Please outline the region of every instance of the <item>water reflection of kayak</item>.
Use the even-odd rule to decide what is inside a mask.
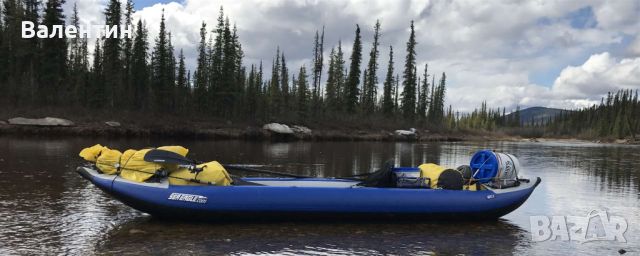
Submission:
[[[117,228],[113,228],[103,234],[95,250],[107,254],[114,254],[125,251],[134,251],[140,254],[189,255],[197,254],[218,255],[243,254],[260,255],[307,255],[311,254],[332,255],[462,255],[510,255],[537,250],[527,245],[531,242],[529,231],[503,219],[480,222],[463,222],[463,228],[448,221],[428,222],[312,222],[304,221],[271,223],[267,222],[243,222],[217,223],[213,225],[171,222],[170,225],[162,219],[139,216],[131,218],[121,218]]]
[[[369,220],[384,219],[417,220],[425,221],[439,219],[471,220],[496,219],[513,211],[523,204],[541,181],[540,177],[530,182],[524,181],[514,187],[496,189],[486,186],[479,191],[436,189],[387,188],[366,187],[359,186],[360,181],[330,178],[276,178],[254,177],[243,178],[246,183],[242,185],[222,186],[178,185],[169,184],[167,179],[150,182],[137,182],[125,179],[117,175],[102,174],[97,168],[89,165],[77,168],[81,176],[118,200],[133,208],[160,218],[184,220],[199,220],[222,221],[232,219],[252,220],[329,219],[346,219]]]

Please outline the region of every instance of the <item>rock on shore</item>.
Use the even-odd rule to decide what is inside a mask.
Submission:
[[[296,133],[307,135],[310,135],[312,132],[312,130],[307,127],[298,125],[294,125],[290,128]]]
[[[408,130],[395,130],[394,134],[401,136],[416,136],[416,130],[415,128],[411,128]]]
[[[275,123],[271,123],[263,125],[263,129],[276,134],[281,134],[285,135],[288,134],[292,134],[311,135],[312,131],[312,130],[307,127],[299,125],[295,125],[289,126],[285,124]]]
[[[263,125],[263,129],[274,133],[281,134],[293,134],[294,132],[290,127],[284,124],[274,123],[271,123]]]
[[[18,117],[8,119],[8,123],[12,125],[36,126],[73,126],[75,125],[72,121],[60,118],[50,117],[41,118],[37,119]]]
[[[110,127],[119,127],[122,125],[118,122],[114,121],[106,121],[105,124],[106,125]]]

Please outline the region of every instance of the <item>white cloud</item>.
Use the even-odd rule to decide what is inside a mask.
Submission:
[[[599,100],[598,96],[602,96],[608,92],[624,89],[640,89],[640,57],[636,58],[627,58],[620,60],[614,58],[607,52],[593,55],[583,64],[576,67],[570,66],[564,69],[554,83],[552,90],[557,94],[565,98],[582,99]]]
[[[601,98],[609,92],[614,92],[621,89],[629,89],[640,90],[640,57],[619,59],[613,58],[609,52],[591,55],[583,64],[576,66],[569,66],[563,69],[551,87],[533,84],[528,81],[526,73],[518,73],[519,68],[517,63],[490,62],[485,64],[489,66],[512,66],[514,70],[507,70],[502,74],[484,73],[482,68],[460,70],[449,78],[460,85],[450,87],[447,95],[448,102],[462,111],[469,111],[485,100],[489,106],[507,106],[507,110],[512,109],[517,105],[524,106],[535,106],[539,105],[551,107],[571,109],[590,106],[599,103]],[[452,70],[458,70],[455,64],[440,63]],[[484,79],[476,79],[480,76]]]
[[[73,16],[73,7],[76,3],[79,13],[80,21],[86,24],[92,24],[97,25],[104,24],[104,10],[106,7],[106,0],[82,0],[80,1],[66,1],[63,7],[64,8],[66,17],[69,19]]]
[[[138,11],[134,17],[145,20],[150,32],[150,43],[157,34],[161,10],[165,9],[168,29],[172,32],[175,49],[184,48],[189,68],[194,69],[200,24],[205,21],[210,32],[215,27],[220,5],[224,6],[225,13],[238,27],[239,36],[245,52],[245,65],[258,64],[262,59],[267,74],[277,45],[285,52],[291,72],[297,72],[299,66],[309,62],[312,52],[312,42],[315,31],[326,27],[325,57],[340,39],[347,58],[350,54],[355,24],[360,24],[363,40],[363,66],[367,62],[375,20],[380,19],[382,23],[379,80],[381,84],[385,75],[389,44],[394,47],[396,73],[402,73],[409,22],[415,19],[419,73],[426,62],[437,76],[446,71],[449,79],[447,103],[461,110],[470,110],[486,100],[490,106],[504,106],[511,110],[516,105],[531,106],[540,105],[572,108],[579,107],[599,99],[604,91],[637,86],[637,60],[631,56],[640,56],[640,17],[640,2],[633,0],[606,1],[602,0],[570,1],[426,1],[422,0],[392,1],[379,0],[333,1],[256,0],[252,1],[218,0],[186,0],[164,4],[157,4]],[[104,19],[102,13],[107,0],[84,0],[78,2],[81,18],[100,24]],[[587,28],[573,28],[567,14],[591,5],[596,26]],[[559,74],[557,79],[546,79],[548,84],[535,84],[535,75],[542,73]],[[629,44],[625,46],[625,37],[636,38]]]
[[[637,33],[638,29],[640,26],[640,1],[632,1],[600,1],[596,3],[596,7],[594,12],[598,22],[598,27],[606,29],[620,30],[626,33]]]

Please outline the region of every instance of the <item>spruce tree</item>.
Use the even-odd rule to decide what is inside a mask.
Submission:
[[[421,79],[418,75],[417,77],[417,70],[414,69],[414,74],[416,74],[417,79],[416,86],[417,84],[416,91],[417,92],[416,99],[416,111],[415,109],[416,117],[417,121],[420,121],[419,111],[421,107],[420,104],[421,103],[420,100],[422,91],[421,90]]]
[[[69,103],[73,105],[78,104],[85,105],[87,96],[86,85],[86,76],[88,72],[88,61],[87,38],[82,38],[78,36],[74,38],[69,39],[69,49],[68,64],[69,72],[68,83],[70,87],[70,91],[68,99]],[[80,24],[79,14],[76,3],[75,5],[74,3],[71,20],[71,24],[77,28]]]
[[[292,84],[291,91],[292,99],[294,103],[294,105],[291,110],[292,110],[297,113],[297,106],[298,102],[297,91],[297,84],[298,82],[296,78],[295,74],[292,74],[291,83]]]
[[[39,51],[38,46],[39,39],[36,38],[26,39],[21,38],[21,21],[33,21],[37,27],[38,22],[37,18],[38,12],[29,11],[30,7],[29,2],[34,3],[36,10],[38,6],[36,1],[31,0],[24,5],[18,0],[4,0],[2,7],[3,27],[3,33],[4,40],[0,47],[6,58],[0,58],[0,65],[4,65],[6,69],[0,70],[0,75],[4,76],[4,80],[6,80],[8,92],[3,94],[10,103],[17,105],[28,103],[37,97],[37,85],[36,81],[39,61],[36,56]],[[36,19],[29,18],[29,14],[36,15]]]
[[[431,94],[429,107],[428,111],[427,118],[432,126],[437,127],[441,127],[443,122],[444,114],[444,102],[446,82],[446,74],[443,72],[438,86],[432,85],[432,89]],[[476,126],[481,128],[481,125]],[[483,109],[487,109],[484,106]],[[484,113],[481,110],[480,113]],[[431,78],[434,79],[434,77]]]
[[[362,83],[362,87],[358,89],[361,93],[358,95],[360,96],[358,102],[361,104],[359,105],[361,108],[365,105],[363,103],[364,101],[365,89],[368,83],[368,70],[365,68],[363,71],[362,76],[363,80]]]
[[[67,42],[63,35],[56,35],[55,37],[42,40],[42,57],[40,65],[40,82],[39,97],[48,105],[56,105],[60,101],[59,97],[67,96],[71,88],[67,88],[65,81],[67,73]],[[52,32],[55,25],[65,25],[65,18],[62,7],[64,0],[48,0],[44,12],[43,25],[47,26],[48,31]]]
[[[258,99],[259,95],[260,83],[258,80],[258,76],[257,71],[255,65],[252,64],[250,70],[248,77],[248,81],[245,96],[245,114],[248,118],[253,119],[257,117],[256,113],[258,110]]]
[[[432,81],[431,92],[429,95],[429,102],[428,113],[427,115],[429,120],[432,120],[434,115],[434,111],[436,110],[436,106],[437,100],[435,99],[437,95],[436,94],[435,76],[436,75],[432,76]]]
[[[223,7],[221,5],[219,12],[216,29],[212,31],[215,35],[215,39],[213,44],[211,47],[210,57],[209,86],[209,90],[211,94],[211,102],[214,102],[214,108],[211,112],[215,114],[219,113],[221,111],[220,107],[222,107],[221,100],[221,83],[223,74],[222,72],[222,68],[224,52],[224,36],[225,24]]]
[[[436,109],[438,124],[441,125],[444,120],[443,121],[444,115],[444,107],[446,87],[446,75],[443,71],[440,82],[438,86],[437,95],[437,109]]]
[[[363,90],[363,102],[362,100],[364,114],[368,115],[373,113],[375,109],[375,105],[377,97],[377,89],[376,87],[378,82],[377,73],[378,65],[377,61],[379,53],[378,46],[379,46],[380,30],[380,23],[377,19],[374,29],[374,34],[371,52],[370,53],[370,57],[367,69],[367,76],[365,79],[366,83],[364,83]]]
[[[122,77],[122,65],[121,52],[122,46],[119,38],[119,34],[106,38],[105,37],[103,48],[104,54],[103,58],[104,78],[105,76],[107,98],[106,105],[112,108],[118,105],[119,107],[124,100],[119,97],[123,94]],[[121,4],[119,0],[110,0],[105,13],[105,25],[112,26],[119,26],[121,23],[122,14],[121,9]]]
[[[328,76],[326,84],[324,99],[324,103],[326,104],[326,110],[332,113],[335,108],[336,100],[337,96],[335,76],[336,74],[336,56],[335,47],[331,49],[329,57]]]
[[[174,48],[172,44],[172,34],[168,31],[168,49],[167,60],[168,66],[165,68],[169,71],[168,76],[167,82],[168,86],[168,94],[169,92],[168,100],[170,109],[174,111],[177,110],[177,98],[178,100],[177,93],[178,93],[176,84],[177,80],[176,77],[177,65],[177,61],[176,61]]]
[[[74,38],[70,38],[68,41],[68,47],[69,45],[68,54],[68,60],[69,70],[71,74],[75,73],[77,68],[76,67],[76,62],[78,62],[77,57],[77,53],[80,43],[80,37],[76,37]],[[80,26],[79,25],[79,18],[77,6],[77,3],[74,3],[72,11],[71,24],[72,25],[76,27]]]
[[[11,34],[14,36],[13,41],[10,36],[9,39],[13,46],[10,55],[14,55],[13,66],[14,70],[10,71],[15,76],[16,80],[11,83],[19,88],[15,88],[21,98],[15,102],[19,104],[26,103],[35,103],[36,106],[46,103],[47,97],[54,100],[59,97],[46,96],[41,100],[37,98],[45,91],[39,89],[43,87],[42,81],[46,80],[42,78],[43,58],[47,52],[43,48],[43,44],[42,40],[36,37],[28,39],[21,38],[20,33],[21,21],[31,21],[36,25],[41,24],[47,26],[44,21],[46,18],[40,15],[48,15],[46,11],[42,14],[42,1],[38,0],[19,0],[14,2],[14,11],[11,15],[16,30]],[[57,44],[58,46],[53,48],[62,48],[62,43],[59,37],[56,42],[49,45]],[[51,5],[65,5],[58,1],[58,3],[52,2]],[[62,91],[68,89],[63,86],[59,86]],[[49,63],[45,69],[53,68]],[[54,54],[60,58],[62,54]],[[63,12],[55,11],[53,12],[60,14]],[[52,28],[48,27],[50,33]],[[53,50],[48,52],[53,54]],[[54,16],[59,16],[55,13]],[[51,19],[56,21],[56,18]]]
[[[320,89],[321,85],[321,81],[323,66],[323,56],[324,34],[324,26],[322,32],[320,36],[317,30],[316,32],[314,42],[314,52],[313,75],[312,102],[314,106],[313,110],[317,115],[317,110],[320,110],[319,106],[321,99]]]
[[[291,106],[290,97],[290,91],[288,77],[289,79],[288,69],[286,65],[286,61],[285,56],[283,51],[281,55],[280,76],[280,80],[281,85],[280,87],[282,98],[282,103],[284,111],[288,111],[289,110]]]
[[[70,69],[75,73],[86,73],[88,69],[88,42],[87,38],[81,38],[78,36],[70,40],[70,44],[69,48],[70,50],[69,56]],[[80,25],[80,20],[78,11],[76,6],[74,3],[73,14],[71,21],[71,24],[77,27],[81,26]]]
[[[14,3],[23,5],[24,15],[24,20],[32,21],[36,24],[40,23],[39,22],[41,6],[43,1],[37,0],[19,0]],[[61,3],[63,6],[65,1],[58,1],[58,3],[53,3],[51,4],[57,5]],[[45,8],[46,10],[46,5]]]
[[[148,57],[147,53],[149,46],[147,36],[147,32],[141,19],[139,20],[136,26],[135,36],[133,44],[131,64],[131,81],[133,88],[133,108],[138,110],[149,108],[149,76]]]
[[[344,59],[344,53],[342,50],[342,41],[338,41],[338,49],[336,53],[336,90],[337,94],[336,101],[338,105],[337,107],[342,107],[344,106],[346,90],[347,74],[346,62]]]
[[[428,76],[429,78],[428,69],[428,64],[425,64],[425,66],[422,80],[421,91],[419,94],[420,96],[418,99],[418,115],[420,119],[422,119],[426,118],[426,113],[428,102],[428,95],[429,89]]]
[[[193,75],[194,87],[194,100],[197,105],[194,109],[201,113],[207,113],[212,116],[216,104],[213,100],[213,71],[212,62],[214,53],[213,44],[214,32],[206,29],[208,25],[203,21],[200,30],[200,41],[197,48],[198,54],[196,66],[196,70]]]
[[[299,71],[297,82],[297,96],[298,104],[297,102],[298,115],[299,121],[304,122],[308,116],[310,95],[309,95],[307,78],[306,69],[304,65],[302,65]]]
[[[177,102],[176,107],[179,112],[186,112],[188,101],[188,93],[189,91],[187,77],[187,73],[185,63],[185,58],[182,48],[179,53],[177,74],[176,81],[176,88],[177,94],[176,92]]]
[[[234,113],[233,112],[236,106],[236,99],[238,90],[236,78],[236,74],[238,70],[236,66],[237,62],[236,59],[238,56],[236,53],[236,46],[234,41],[229,19],[226,17],[223,32],[223,61],[221,69],[220,82],[219,91],[220,89],[220,95],[219,102],[223,104],[219,108],[219,110],[228,110],[221,113],[224,118],[231,118]]]
[[[382,111],[385,116],[389,117],[393,115],[394,107],[394,99],[393,95],[394,89],[394,69],[393,64],[394,66],[393,55],[393,48],[391,45],[389,48],[389,58],[386,78],[383,87],[382,107]]]
[[[204,112],[210,106],[208,103],[207,90],[209,75],[208,68],[209,70],[207,47],[207,36],[206,23],[202,21],[202,25],[200,29],[200,41],[198,47],[198,54],[196,70],[194,74],[194,82],[195,90],[194,88],[195,109],[200,112]]]
[[[21,26],[20,24],[23,12],[21,6],[17,4],[15,0],[4,0],[0,9],[2,21],[2,33],[0,33],[0,37],[2,40],[0,46],[0,54],[2,54],[2,58],[0,58],[0,83],[4,81],[9,85],[9,91],[14,93],[8,93],[7,98],[11,99],[11,98],[15,99],[19,98],[15,85],[11,85],[10,82],[15,79],[16,71],[16,51],[15,47],[19,45],[17,41],[19,37]]]
[[[350,59],[351,61],[349,72],[345,86],[345,103],[346,109],[348,113],[355,113],[357,108],[358,103],[360,78],[360,66],[362,55],[362,47],[360,35],[360,29],[358,25],[356,25],[355,39],[354,42],[351,57]]]
[[[280,71],[281,67],[280,56],[280,50],[277,46],[276,56],[272,63],[272,70],[271,79],[268,90],[267,101],[268,107],[268,111],[272,114],[278,115],[281,109],[280,94],[280,84],[281,86],[280,77]]]
[[[119,93],[119,98],[123,98],[121,102],[129,108],[132,108],[133,95],[132,72],[132,55],[133,41],[132,37],[125,37],[122,47],[122,89],[123,91]],[[127,0],[125,7],[124,27],[133,29],[133,22],[134,6],[132,0]]]
[[[105,101],[107,97],[106,92],[104,77],[103,60],[101,45],[101,39],[96,39],[93,57],[93,63],[91,73],[91,77],[92,83],[89,83],[88,92],[88,106],[94,108],[100,108],[105,106]]]
[[[231,35],[231,45],[233,48],[233,76],[231,84],[234,101],[234,113],[242,113],[244,106],[244,95],[246,92],[246,67],[244,67],[242,61],[244,57],[244,53],[240,42],[236,24],[234,24],[233,29]]]
[[[416,78],[415,74],[416,56],[415,48],[416,44],[415,37],[414,25],[412,20],[411,27],[410,36],[407,45],[407,54],[406,56],[403,77],[402,109],[402,113],[404,118],[408,120],[412,120],[415,116],[416,96]]]
[[[399,101],[399,75],[396,75],[395,79],[394,80],[395,85],[394,94],[395,94],[394,101],[394,110],[397,112],[399,112],[400,108]]]
[[[334,107],[337,112],[344,108],[344,104],[346,96],[345,97],[346,91],[346,78],[347,76],[345,64],[346,64],[344,57],[344,53],[342,50],[341,40],[340,42],[339,40],[335,57],[334,79],[336,96],[335,99],[335,105]]]
[[[325,102],[326,109],[330,114],[334,114],[341,110],[342,104],[342,97],[344,85],[345,76],[344,71],[344,58],[341,46],[341,42],[339,41],[337,48],[332,48],[330,55],[330,59],[329,63],[328,74],[325,93]]]
[[[151,89],[153,92],[154,99],[153,101],[155,109],[162,111],[170,111],[172,108],[172,97],[175,80],[173,79],[175,75],[175,62],[172,53],[170,38],[168,33],[166,30],[165,19],[163,10],[161,18],[159,34],[155,41],[155,45],[152,55],[152,70]]]

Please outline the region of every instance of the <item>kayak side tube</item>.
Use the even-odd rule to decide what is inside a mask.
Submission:
[[[424,220],[477,220],[496,219],[513,211],[525,202],[541,181],[540,178],[513,188],[473,191],[429,189],[383,188],[359,187],[353,180],[328,179],[266,178],[246,179],[247,181],[276,183],[278,186],[259,186],[255,185],[231,186],[180,186],[170,185],[166,182],[156,183],[141,183],[125,180],[118,176],[101,174],[89,167],[78,167],[79,174],[116,199],[133,208],[160,218],[183,220],[207,220],[211,221],[235,219],[246,220],[302,219],[309,220],[332,219],[374,220],[379,219]],[[341,183],[335,186],[315,186],[324,182]],[[305,182],[313,182],[314,186],[301,186]]]

